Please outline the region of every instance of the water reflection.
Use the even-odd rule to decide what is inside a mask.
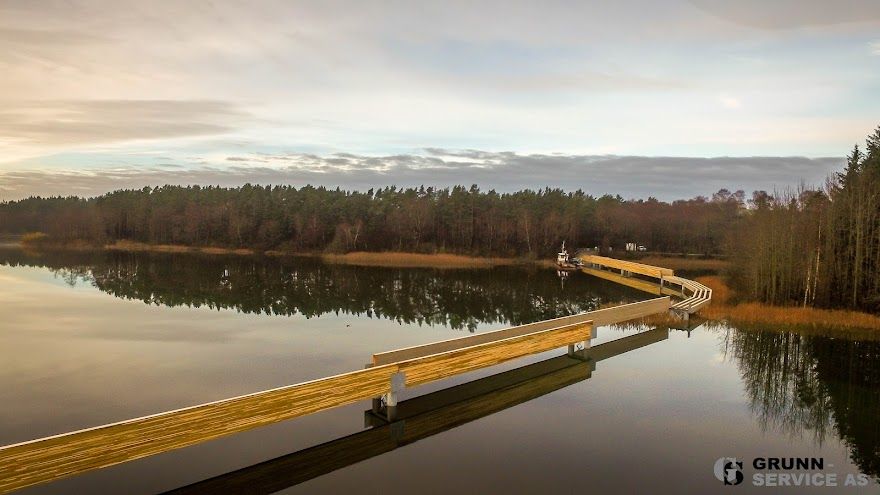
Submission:
[[[812,435],[815,442],[820,445],[832,434],[841,438],[847,445],[851,459],[863,473],[876,477],[880,476],[880,374],[880,342],[851,340],[784,332],[729,329],[724,340],[725,352],[737,361],[752,410],[764,429],[775,429],[791,436]]]
[[[651,297],[631,288],[574,273],[562,285],[554,271],[505,267],[489,270],[395,269],[324,265],[314,260],[128,253],[55,253],[39,256],[15,250],[0,250],[0,265],[45,267],[39,270],[7,269],[3,312],[0,433],[9,443],[306,380],[356,368],[373,352],[456,336],[445,328],[470,329],[487,324],[520,324],[596,308],[600,304]],[[693,319],[687,333],[675,331],[663,345],[623,356],[599,368],[601,380],[589,380],[589,395],[577,383],[469,425],[466,436],[461,428],[408,447],[419,452],[403,457],[400,451],[371,459],[373,468],[392,469],[414,485],[430,479],[442,488],[538,491],[567,476],[583,475],[583,458],[590,458],[592,481],[598,491],[638,491],[695,485],[694,492],[718,489],[705,467],[720,455],[808,454],[825,457],[844,469],[854,468],[876,477],[880,471],[880,343],[860,337],[850,340],[767,330],[693,328]],[[231,437],[224,441],[66,480],[32,493],[89,493],[105,486],[143,485],[141,493],[161,491],[345,434],[359,427],[359,408],[306,418],[275,430]],[[341,469],[310,483],[326,487],[370,486],[371,472]],[[158,308],[59,287],[47,270],[68,284],[92,286],[115,297],[148,303]],[[500,403],[498,395],[452,404],[482,407]],[[317,316],[343,314],[302,323],[301,318],[251,317],[256,314]],[[175,306],[232,309],[249,315],[165,308]],[[612,339],[642,329],[634,325],[599,334]],[[307,474],[289,466],[303,465],[300,459],[279,469],[290,479]],[[429,331],[414,332],[393,322],[434,325]],[[644,477],[631,477],[626,458],[646,469]],[[559,453],[550,466],[541,464],[547,448]],[[439,427],[457,416],[448,410],[432,424]],[[445,458],[447,472],[424,461]],[[479,465],[479,475],[462,475],[460,469]],[[318,463],[312,467],[323,472],[333,466]],[[529,433],[509,438],[508,431]],[[727,358],[718,355],[719,341]]]
[[[0,250],[0,264],[15,266],[36,266],[48,268],[69,284],[87,283],[114,296],[157,305],[220,308],[255,314],[316,316],[342,313],[389,319],[408,324],[438,325],[474,331],[480,323],[508,323],[517,325],[595,309],[607,302],[632,301],[644,298],[639,292],[613,283],[576,274],[568,279],[563,290],[555,273],[545,269],[510,267],[476,270],[444,270],[441,277],[435,269],[401,269],[328,265],[311,258],[265,258],[176,254],[58,252],[42,256],[15,250]]]

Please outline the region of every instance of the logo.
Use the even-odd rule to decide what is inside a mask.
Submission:
[[[717,460],[714,465],[714,476],[725,485],[738,485],[742,483],[744,479],[743,470],[743,462],[731,457],[722,457]]]

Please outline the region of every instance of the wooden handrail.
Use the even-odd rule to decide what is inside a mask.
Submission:
[[[613,268],[656,278],[660,278],[674,275],[674,271],[670,269],[634,262],[595,255],[585,255],[580,257],[581,261],[588,264],[594,264],[603,266],[609,268]]]
[[[592,321],[594,327],[614,324],[663,312],[669,309],[671,302],[670,297],[662,297],[569,316],[493,331],[437,342],[377,353],[372,356],[372,365],[377,366],[454,350],[474,345],[527,334],[540,330],[578,323]]]

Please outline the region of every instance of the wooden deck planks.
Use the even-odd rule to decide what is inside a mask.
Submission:
[[[502,363],[517,358],[550,350],[577,342],[589,340],[591,335],[592,321],[564,326],[554,330],[546,330],[493,342],[418,358],[396,364],[400,370],[405,373],[407,386],[419,385],[474,370]]]
[[[664,312],[668,309],[671,302],[669,297],[661,297],[654,299],[593,311],[543,321],[480,334],[378,353],[373,355],[372,362],[375,366],[412,359],[455,350],[475,345],[528,334],[538,331],[578,323],[593,321],[593,328],[625,321]],[[592,333],[589,338],[594,338],[596,334]]]
[[[665,277],[674,275],[674,271],[670,269],[634,262],[612,258],[594,255],[586,255],[579,258],[585,263],[590,263],[600,265],[609,268],[621,269],[632,273],[636,273],[647,276],[657,278]]]

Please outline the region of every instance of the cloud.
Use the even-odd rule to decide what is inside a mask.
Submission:
[[[869,49],[872,54],[878,56],[880,56],[880,41],[874,41],[870,43],[869,44]]]
[[[792,29],[813,26],[827,26],[850,23],[880,21],[880,4],[874,0],[837,0],[833,2],[822,0],[777,0],[770,2],[763,0],[740,0],[733,2],[726,0],[688,0],[695,6],[732,23],[765,29]]]
[[[816,0],[768,2],[705,0],[659,2],[632,0],[611,3],[550,1],[544,2],[356,2],[213,1],[47,0],[0,2],[0,168],[21,170],[40,163],[57,168],[59,155],[110,149],[107,154],[63,166],[98,166],[114,161],[122,143],[136,141],[137,152],[153,146],[181,161],[193,155],[224,153],[236,158],[238,150],[285,150],[387,154],[430,147],[672,155],[777,154],[834,155],[876,121],[873,67],[850,60],[845,53],[865,53],[866,41],[877,37],[877,0],[842,0],[833,4]],[[207,149],[204,138],[217,135],[247,143],[239,148]],[[327,157],[326,167],[347,167],[346,156]],[[733,88],[737,95],[719,103],[718,95]],[[190,148],[175,140],[191,138]]]
[[[221,101],[127,100],[56,100],[49,101],[5,102],[0,108],[0,143],[6,143],[11,149],[0,160],[8,160],[32,153],[41,153],[62,148],[66,149],[139,140],[166,139],[223,134],[230,131],[248,119],[248,114],[231,103]]]
[[[720,95],[719,99],[721,103],[725,108],[732,109],[737,109],[741,107],[741,103],[739,99],[728,95]]]
[[[819,186],[829,174],[843,166],[843,158],[767,157],[730,157],[702,158],[599,155],[527,154],[473,150],[449,150],[433,148],[423,154],[407,154],[376,156],[350,154],[321,156],[313,154],[270,154],[236,155],[235,165],[223,167],[206,166],[184,169],[169,169],[165,167],[123,167],[86,171],[34,171],[0,172],[0,199],[10,200],[33,195],[75,195],[90,196],[121,188],[137,188],[170,184],[189,184],[235,186],[246,183],[263,184],[319,185],[362,190],[390,185],[407,186],[445,186],[477,184],[484,189],[511,191],[526,188],[558,187],[568,190],[580,189],[595,195],[619,193],[626,197],[643,198],[651,196],[669,200],[710,194],[720,188],[752,190],[782,188],[803,182]]]

